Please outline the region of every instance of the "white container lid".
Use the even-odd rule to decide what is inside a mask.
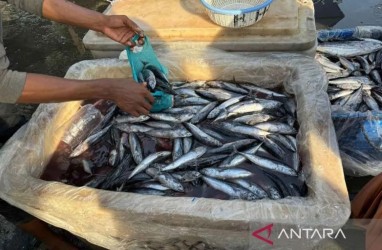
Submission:
[[[126,15],[140,26],[150,38],[153,46],[177,42],[191,44],[199,44],[205,46],[210,46],[230,51],[302,51],[314,48],[316,41],[316,32],[314,16],[314,6],[312,0],[301,1],[297,0],[275,0],[270,7],[268,14],[259,22],[248,27],[236,29],[222,27],[212,22],[208,16],[203,5],[197,0],[117,0],[106,10],[104,14]],[[86,48],[92,50],[122,50],[123,46],[97,32],[89,31],[83,39]]]

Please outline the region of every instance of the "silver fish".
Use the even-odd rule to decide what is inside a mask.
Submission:
[[[85,172],[91,174],[92,176],[93,172],[94,165],[91,161],[87,160],[82,160],[82,162],[83,168]]]
[[[162,73],[162,71],[153,65],[149,64],[145,64],[144,67],[146,69],[150,70],[154,73],[155,77],[159,79],[161,81],[168,84],[169,82],[169,81],[166,75]]]
[[[174,161],[179,158],[183,155],[183,139],[181,138],[175,138],[173,142],[173,155],[172,153],[173,161]]]
[[[271,133],[290,134],[296,134],[297,132],[295,129],[287,124],[275,121],[272,121],[268,122],[261,123],[254,125],[254,127]]]
[[[376,65],[380,65],[381,69],[382,68],[382,64],[381,66],[382,60],[382,49],[380,50],[376,53],[375,60]]]
[[[192,123],[184,123],[184,125],[193,135],[196,139],[204,144],[209,146],[218,147],[222,146],[222,143],[218,140],[210,136],[204,132]]]
[[[241,88],[240,85],[235,84],[227,82],[219,81],[207,81],[206,83],[209,87],[218,88],[224,89],[230,91],[235,92],[239,94],[248,94],[248,90]]]
[[[179,158],[175,161],[171,163],[161,170],[163,171],[167,171],[175,169],[180,167],[200,157],[206,153],[207,149],[206,147],[200,146],[202,147],[198,147],[190,151]]]
[[[371,71],[371,67],[368,61],[364,57],[360,56],[356,56],[356,58],[360,64],[361,64],[362,68],[366,74],[369,74]]]
[[[354,111],[358,110],[359,107],[362,102],[362,88],[360,88],[352,94],[347,101],[342,107],[346,110]]]
[[[258,113],[253,113],[255,114],[246,115],[236,118],[232,121],[243,123],[249,125],[254,125],[263,122],[274,120],[276,117],[273,116],[268,114]]]
[[[200,171],[203,175],[217,179],[225,180],[228,179],[233,179],[244,178],[248,177],[252,175],[252,173],[244,169],[234,168],[230,168],[226,169],[222,168],[205,168],[200,170]]]
[[[234,179],[230,180],[230,181],[250,191],[256,195],[260,198],[264,198],[268,197],[268,196],[264,189],[258,185],[254,183],[251,183],[245,180],[241,179]]]
[[[288,116],[287,114],[285,123],[291,127],[293,127],[296,121],[296,120],[293,116],[289,115]]]
[[[105,175],[98,175],[100,176],[96,176],[95,178],[84,184],[84,186],[95,188],[99,187],[106,179],[108,177]]]
[[[351,72],[347,70],[343,70],[345,71],[331,72],[326,74],[328,79],[331,80],[341,78],[347,77],[356,72],[358,71],[355,71],[351,73]]]
[[[200,178],[201,176],[201,174],[199,172],[195,171],[179,171],[177,172],[172,174],[172,176],[181,182],[191,182],[196,180]]]
[[[277,134],[272,134],[267,137],[271,138],[274,141],[278,142],[280,144],[293,152],[296,152],[296,148],[293,144],[288,138],[283,135]]]
[[[184,154],[189,152],[191,150],[193,143],[193,141],[192,137],[186,137],[184,138],[183,139],[183,150]]]
[[[240,188],[234,187],[231,185],[225,182],[208,177],[204,176],[202,176],[203,181],[207,183],[207,184],[215,189],[227,194],[232,198],[248,200],[254,200],[258,198],[256,195],[246,190]]]
[[[284,102],[284,107],[287,112],[291,115],[295,115],[297,110],[297,106],[296,102],[293,98],[289,98],[288,100]]]
[[[202,176],[203,181],[207,183],[207,184],[215,189],[227,194],[231,197],[235,198],[239,198],[240,197],[237,192],[232,186],[227,183],[211,178],[204,176]]]
[[[130,192],[133,192],[139,194],[148,195],[152,195],[161,196],[165,195],[165,192],[153,189],[141,188],[139,189],[135,189]]]
[[[198,112],[190,121],[190,123],[194,123],[192,124],[198,123],[205,119],[208,115],[219,103],[216,101],[217,102],[212,102],[207,105]]]
[[[353,64],[355,68],[355,71],[360,71],[361,69],[361,64],[355,61],[352,61]]]
[[[248,160],[257,165],[261,167],[266,169],[275,171],[284,174],[292,176],[297,176],[297,175],[296,171],[288,166],[283,164],[284,163],[277,162],[269,159],[263,158],[253,154],[239,153],[242,155],[248,159]]]
[[[147,174],[151,176],[152,178],[156,178],[158,174],[159,175],[160,174],[160,170],[158,168],[154,167],[150,167],[146,169],[145,172]]]
[[[117,110],[117,106],[116,105],[112,105],[108,110],[106,114],[103,118],[101,122],[94,128],[89,136],[93,135],[97,133],[106,127],[110,125],[110,122],[115,114],[116,110]]]
[[[269,187],[267,191],[268,191],[269,197],[274,200],[278,200],[282,198],[283,198],[283,197],[277,189],[273,187]]]
[[[333,86],[334,85],[329,85],[327,91],[329,93],[338,92],[336,91],[340,91],[343,89]]]
[[[377,52],[372,52],[374,53],[370,53],[367,57],[367,58],[371,64],[372,63],[375,61]]]
[[[346,103],[350,98],[351,96],[350,95],[348,96],[343,97],[336,99],[333,103],[333,105],[337,105],[342,107],[342,106],[346,104]]]
[[[359,108],[358,111],[361,112],[365,112],[369,111],[369,107],[364,103],[362,103]]]
[[[235,149],[239,149],[242,147],[247,146],[255,142],[255,140],[253,139],[242,139],[244,140],[240,140],[229,143],[227,143],[218,148],[209,149],[208,152],[208,154],[217,154],[231,152]]]
[[[135,133],[130,133],[129,136],[129,143],[131,152],[134,160],[136,164],[140,164],[143,160],[143,153],[141,144],[138,137]]]
[[[296,153],[293,153],[292,158],[292,165],[291,167],[297,172],[299,172],[300,166],[300,160],[299,155],[296,151]]]
[[[246,96],[239,96],[234,98],[233,98],[226,101],[221,104],[210,112],[207,117],[209,119],[213,119],[217,117],[221,112],[230,106],[241,101]]]
[[[168,129],[169,129],[173,128],[175,124],[172,124],[168,122],[154,121],[147,121],[149,122],[145,122],[145,126],[146,125],[153,128]]]
[[[135,175],[143,171],[147,168],[153,163],[157,161],[159,161],[171,155],[171,152],[169,151],[160,151],[162,152],[157,152],[152,154],[148,156],[138,165],[136,167],[129,176],[128,179],[130,179]]]
[[[219,133],[216,131],[212,130],[208,128],[202,127],[204,128],[200,128],[201,130],[210,136],[216,139],[221,142],[226,140],[223,135]]]
[[[244,125],[238,125],[231,123],[225,122],[223,122],[219,124],[219,127],[224,130],[228,131],[234,134],[239,133],[239,134],[248,135],[256,139],[262,140],[260,139],[262,139],[266,136],[270,134],[270,133],[259,129],[255,127]]]
[[[194,115],[190,113],[177,114],[159,113],[151,113],[148,115],[152,118],[157,120],[170,122],[177,123],[182,123],[190,120]]]
[[[223,89],[224,89],[235,92],[239,94],[243,94],[245,95],[249,93],[249,91],[248,90],[241,87],[240,84],[236,84],[228,82],[222,82],[223,84]]]
[[[70,155],[71,158],[76,157],[80,155],[86,151],[106,134],[109,130],[111,126],[110,124],[109,126],[108,126],[101,130],[97,133],[92,135],[76,147]]]
[[[241,164],[246,161],[246,158],[243,156],[237,153],[229,157],[221,163],[218,167],[221,168],[226,168],[235,167]],[[254,154],[261,148],[262,144],[261,142],[260,144],[256,145],[249,149],[243,152],[249,154]]]
[[[191,137],[192,135],[189,131],[184,128],[180,127],[179,128],[167,129],[154,129],[146,132],[147,135],[158,138],[164,138],[173,139],[178,138]]]
[[[121,134],[119,130],[114,127],[112,127],[110,132],[110,136],[113,144],[115,145],[119,145],[118,144],[120,141],[120,136]]]
[[[215,155],[205,156],[194,160],[186,164],[187,166],[192,167],[198,167],[198,168],[211,166],[213,165],[221,162],[229,156],[228,154],[224,154],[220,155]]]
[[[127,143],[128,139],[128,134],[126,133],[122,133],[120,140],[118,144],[118,150],[119,160],[122,161],[125,156],[126,151],[125,148],[125,144]],[[130,146],[127,147],[130,148]]]
[[[193,97],[201,97],[197,94],[196,94],[195,90],[191,88],[188,88],[183,87],[179,88],[173,90],[179,95],[181,95]]]
[[[108,189],[112,187],[113,186],[122,184],[127,181],[126,180],[126,174],[131,165],[130,164],[130,163],[132,159],[131,155],[127,154],[121,162],[115,167],[113,171],[109,172],[104,182],[102,183],[101,188],[104,189]],[[146,175],[146,179],[142,179],[145,180],[150,177]],[[123,186],[123,184],[121,188],[122,190]]]
[[[377,103],[371,95],[371,94],[366,91],[361,92],[363,93],[363,100],[370,109],[374,111],[378,111],[380,110],[379,107],[378,103]]]
[[[225,90],[213,88],[208,88],[204,89],[197,89],[196,92],[198,94],[201,96],[217,101],[225,101],[232,98],[237,97],[240,95],[236,93],[235,93]]]
[[[285,137],[290,141],[290,143],[293,147],[296,152],[297,149],[297,142],[296,138],[290,135],[286,135]]]
[[[352,72],[356,70],[356,68],[354,64],[349,60],[343,57],[339,57],[339,59],[341,63],[348,71]]]
[[[140,125],[125,123],[121,123],[123,124],[119,124],[115,125],[116,128],[122,131],[129,133],[138,133],[136,132],[144,133],[149,131],[153,129],[153,128],[144,125]]]
[[[376,98],[374,99],[382,105],[382,96],[377,93],[374,91],[372,93],[373,98]]]
[[[114,149],[110,151],[109,158],[109,163],[111,166],[115,166],[117,163],[118,153],[116,149]]]
[[[154,74],[151,70],[145,69],[143,69],[142,72],[143,77],[148,86],[150,90],[154,90],[157,84],[155,75]]]
[[[285,156],[285,152],[275,141],[270,138],[264,138],[263,141],[265,146],[273,152],[275,156],[277,156],[279,158],[284,158]]]
[[[249,90],[250,91],[257,93],[257,92],[265,94],[271,96],[276,97],[280,97],[284,98],[288,96],[285,95],[268,89],[262,88],[252,84],[248,83],[243,83],[239,85],[244,88]]]
[[[207,81],[192,81],[194,82],[189,82],[180,84],[177,86],[175,85],[174,89],[181,87],[182,88],[199,88],[205,86],[206,82]]]
[[[345,70],[339,66],[328,59],[328,58],[321,54],[317,53],[316,54],[315,59],[323,66],[326,68],[333,70],[333,72],[340,71]]]
[[[174,100],[174,106],[177,107],[185,106],[196,105],[206,105],[211,102],[207,100],[200,97],[195,97],[181,98],[175,97]]]
[[[329,95],[329,99],[332,101],[341,97],[347,96],[352,94],[355,91],[353,90],[343,90],[333,93],[327,94]]]
[[[323,68],[327,74],[339,74],[345,71],[347,70],[341,68],[340,70],[334,70],[336,69],[329,68],[323,65]],[[341,67],[335,63],[332,64],[336,65],[334,66]]]
[[[138,183],[133,186],[136,188],[145,188],[152,189],[156,190],[163,191],[169,190],[169,188],[158,183],[154,182],[150,182],[152,181],[148,182],[144,182]]]
[[[164,186],[169,188],[175,191],[180,192],[184,192],[184,188],[180,182],[169,174],[167,173],[162,173],[158,175],[156,179]]]
[[[353,71],[351,75],[354,76],[362,76],[364,75],[360,72],[362,71],[354,71],[354,73]]]
[[[320,43],[317,47],[317,51],[323,53],[333,56],[341,57],[353,57],[371,53],[382,49],[382,42],[377,40],[369,39],[365,39],[358,41],[348,41],[332,42],[328,42]]]
[[[233,105],[227,109],[228,112],[237,114],[248,113],[270,109],[276,109],[282,106],[282,103],[277,101],[271,100],[264,100],[256,99],[258,100],[254,100],[243,102]]]
[[[341,79],[331,80],[330,79],[329,84],[331,84],[335,85],[340,88],[342,88],[341,85],[346,84],[353,84],[359,88],[360,85],[373,85],[373,82],[368,77],[364,76],[360,77],[349,77]],[[359,85],[356,85],[357,84]]]
[[[199,112],[199,111],[204,107],[199,105],[196,105],[192,106],[188,106],[173,108],[168,109],[163,111],[163,113],[177,114],[182,113],[190,113],[195,114]]]
[[[124,116],[119,116],[115,118],[115,122],[118,123],[138,123],[143,122],[150,119],[150,117],[145,115],[143,115],[136,117],[129,115],[122,115]]]
[[[371,77],[373,81],[375,81],[376,84],[382,85],[382,81],[381,76],[378,71],[379,70],[375,70],[375,69],[370,72],[370,77]]]

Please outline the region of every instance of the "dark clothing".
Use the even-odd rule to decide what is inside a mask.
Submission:
[[[9,63],[3,43],[2,35],[1,12],[0,14],[0,147],[22,125],[28,120],[20,111],[21,106],[6,104],[4,103],[15,103],[22,93],[25,83],[26,77],[26,73],[8,70]],[[4,216],[9,221],[15,224],[21,224],[30,221],[33,217],[21,210],[8,204],[8,203],[0,199],[0,214]],[[6,0],[6,2],[14,5],[18,8],[22,9],[40,16],[42,15],[42,10],[43,0]]]
[[[26,223],[35,218],[22,210],[15,207],[0,199],[0,214],[8,221],[16,225],[18,225]]]

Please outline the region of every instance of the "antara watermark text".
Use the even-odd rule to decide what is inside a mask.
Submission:
[[[341,237],[346,240],[346,237],[342,229],[336,230],[329,228],[318,229],[308,228],[302,228],[296,229],[290,228],[292,229],[282,229],[278,235],[278,239],[283,239],[281,238],[290,239],[337,239]]]
[[[310,228],[301,228],[297,229],[289,228],[288,229],[282,228],[280,232],[277,237],[279,239],[337,239],[341,237],[346,240],[346,237],[342,229],[336,230],[329,228],[318,229]],[[260,228],[252,233],[252,236],[268,244],[273,246],[273,242],[271,238],[274,224],[270,224],[266,226],[261,228]]]

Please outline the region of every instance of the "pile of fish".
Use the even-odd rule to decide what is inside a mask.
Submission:
[[[362,39],[364,40],[344,41],[326,42],[318,44],[317,51],[316,60],[322,65],[326,72],[329,80],[328,94],[332,105],[340,106],[344,111],[356,111],[365,112],[369,110],[375,111],[379,111],[382,106],[382,81],[381,77],[382,71],[382,41],[370,39]]]
[[[293,98],[284,94],[267,89],[261,88],[249,83],[236,84],[222,81],[195,81],[171,83],[171,90],[163,89],[175,93],[173,107],[158,113],[134,117],[121,111],[113,103],[109,106],[101,121],[80,143],[71,144],[70,161],[76,168],[81,167],[88,176],[87,186],[101,189],[133,192],[142,194],[203,197],[252,200],[267,198],[278,199],[289,196],[304,196],[306,192],[306,185],[300,174],[300,163],[295,136],[299,130],[296,118],[296,105]],[[99,170],[103,168],[108,168],[107,173]],[[156,87],[146,80],[152,88]],[[67,134],[74,134],[68,130]]]

